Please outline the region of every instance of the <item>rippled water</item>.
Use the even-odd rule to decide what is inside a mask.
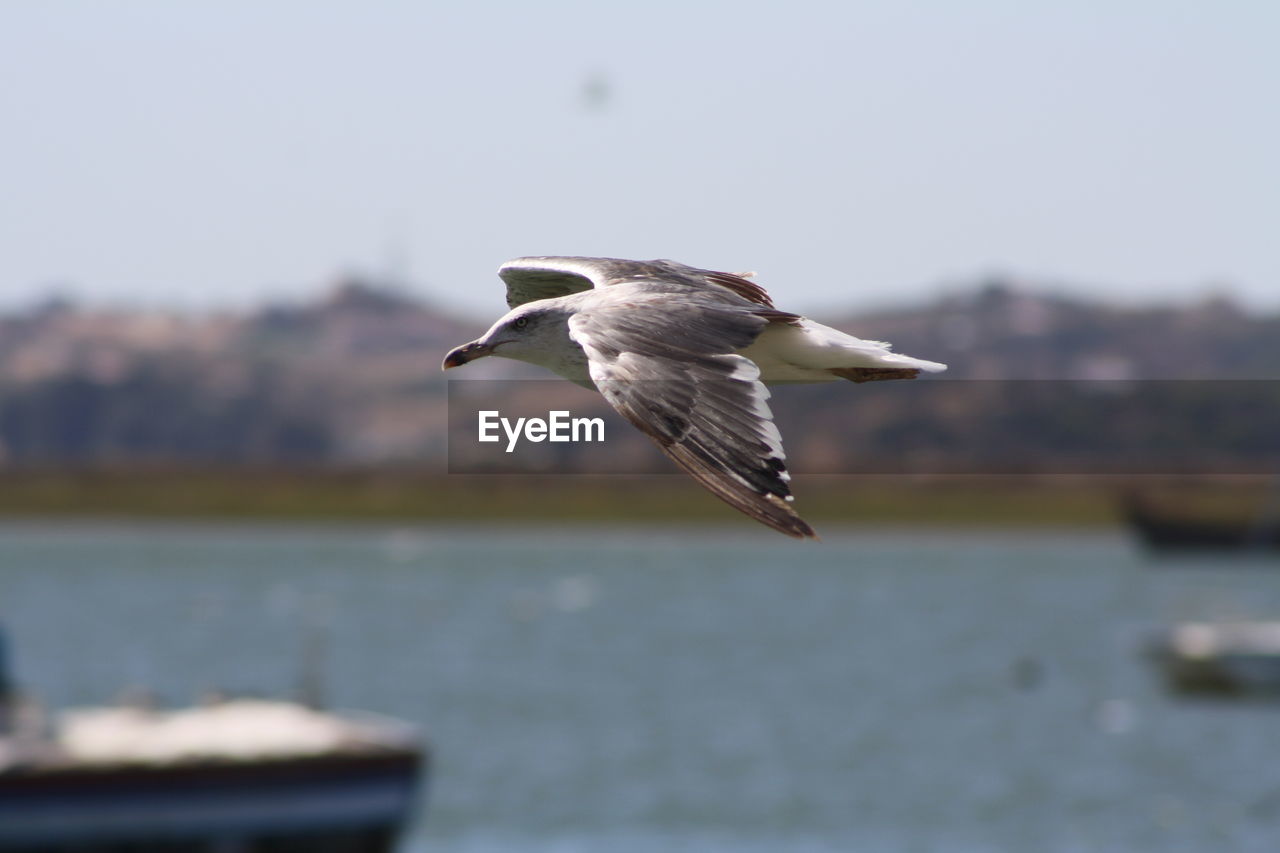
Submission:
[[[178,703],[211,686],[280,695],[298,684],[308,646],[322,636],[328,700],[417,720],[428,732],[436,757],[428,810],[405,846],[409,851],[1180,851],[1280,849],[1280,707],[1261,703],[1189,702],[1168,697],[1140,649],[1147,632],[1177,618],[1280,617],[1280,563],[1269,572],[1192,563],[1157,572],[1119,535],[845,532],[805,545],[753,530],[420,528],[8,524],[0,527],[0,607],[20,681],[54,705],[103,702],[127,685],[143,685]]]

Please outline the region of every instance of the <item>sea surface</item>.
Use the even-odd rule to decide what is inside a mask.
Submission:
[[[1120,533],[827,530],[821,543],[799,543],[744,525],[715,529],[482,526],[402,527],[8,522],[0,525],[0,620],[9,634],[13,667],[23,686],[56,707],[107,702],[125,689],[149,689],[171,703],[187,703],[210,688],[285,696],[318,671],[326,702],[392,714],[419,723],[435,750],[429,797],[402,848],[409,853],[771,851],[1267,851],[1280,850],[1280,703],[1189,699],[1168,695],[1144,647],[1153,632],[1180,619],[1280,617],[1280,565],[1210,558],[1155,565]]]

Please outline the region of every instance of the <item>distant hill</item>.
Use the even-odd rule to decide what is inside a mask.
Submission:
[[[474,333],[472,327],[394,291],[363,281],[343,281],[315,304],[270,306],[244,314],[174,315],[150,311],[90,310],[59,302],[0,318],[0,459],[13,464],[168,462],[358,462],[396,458],[430,458],[443,453],[443,387],[439,366],[443,351]]]
[[[341,281],[324,299],[245,312],[184,316],[151,311],[97,310],[58,301],[0,317],[0,465],[202,464],[405,465],[442,468],[447,440],[446,382],[439,363],[448,348],[475,337],[492,318],[466,322],[373,281]],[[1095,459],[1094,450],[1136,445],[1159,428],[1170,457],[1204,452],[1206,413],[1221,414],[1227,405],[1185,402],[1174,426],[1114,417],[1097,408],[1075,419],[1030,404],[1031,395],[1000,392],[997,380],[1061,380],[1280,379],[1280,316],[1252,316],[1222,298],[1183,306],[1121,307],[1041,293],[994,281],[915,307],[821,320],[863,337],[890,340],[902,352],[950,363],[945,379],[992,380],[988,385],[930,384],[928,394],[841,384],[807,392],[805,429],[787,429],[788,448],[797,465],[815,470],[875,467],[869,459],[931,459],[932,451],[949,446],[1001,459],[1021,441],[1033,458],[1046,452],[1028,439],[1053,432],[1061,460]],[[1215,422],[1214,450],[1266,456],[1280,434],[1280,408],[1265,401],[1231,414],[1226,425]],[[537,375],[515,364],[492,360],[467,367],[466,378]],[[540,382],[537,400],[549,407],[576,388]],[[637,451],[644,464],[663,465],[654,454]],[[574,467],[571,448],[556,463]],[[1086,412],[1092,396],[1072,411]]]
[[[1280,315],[1258,316],[1245,312],[1226,298],[1215,298],[1192,304],[1137,307],[1124,307],[1028,290],[997,280],[978,283],[972,289],[922,306],[859,316],[849,316],[828,324],[861,336],[892,341],[896,349],[949,363],[948,378],[983,379],[1280,379]]]

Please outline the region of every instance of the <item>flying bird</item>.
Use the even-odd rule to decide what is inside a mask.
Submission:
[[[753,273],[727,273],[696,268],[668,260],[639,261],[588,257],[522,257],[503,264],[497,272],[506,285],[509,310],[481,338],[451,350],[442,362],[446,370],[492,354],[542,366],[578,384],[598,390],[610,404],[698,482],[727,503],[765,525],[795,538],[815,538],[815,530],[794,511],[781,438],[768,405],[768,382],[866,381],[915,378],[922,372],[945,371],[945,365],[892,352],[888,343],[860,339],[775,307],[766,291],[750,279]]]

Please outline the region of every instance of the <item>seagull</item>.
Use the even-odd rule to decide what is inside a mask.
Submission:
[[[817,538],[814,529],[795,512],[780,433],[773,422],[766,383],[913,379],[923,372],[945,371],[946,365],[892,352],[888,343],[860,339],[795,314],[776,309],[766,291],[750,279],[755,274],[711,271],[668,260],[643,261],[585,257],[525,257],[505,262],[497,273],[506,285],[509,310],[480,338],[449,351],[442,364],[445,370],[491,355],[532,363],[598,392],[627,420],[653,440],[669,458],[717,497],[759,522],[794,538]]]

